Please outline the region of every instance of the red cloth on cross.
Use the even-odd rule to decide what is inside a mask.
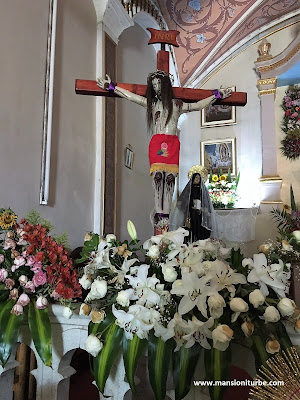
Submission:
[[[154,171],[162,171],[171,172],[177,174],[179,171],[179,159],[180,143],[178,137],[174,135],[160,134],[153,135],[149,144],[149,152],[150,172],[151,175]]]

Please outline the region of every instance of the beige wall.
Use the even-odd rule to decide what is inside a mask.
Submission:
[[[154,203],[152,189],[152,182],[149,176],[148,145],[150,138],[147,134],[146,121],[146,111],[142,107],[124,100],[117,99],[118,125],[118,142],[117,191],[118,195],[117,202],[118,207],[117,220],[117,233],[122,240],[128,239],[128,234],[126,228],[127,219],[133,220],[138,233],[138,238],[143,241],[150,237],[153,233],[153,229],[150,222],[150,213],[154,207]],[[118,81],[146,84],[147,75],[156,69],[156,54],[152,46],[147,45],[149,38],[142,27],[136,26],[129,28],[122,33],[118,47]],[[134,152],[134,159],[133,170],[129,169],[124,166],[124,154],[127,144],[131,144]]]
[[[72,248],[82,244],[84,232],[93,228],[94,153],[95,131],[95,99],[76,95],[74,90],[75,78],[93,79],[95,75],[96,55],[96,17],[92,0],[70,0],[58,1],[53,121],[50,198],[49,206],[40,206],[39,201],[44,83],[48,14],[48,0],[27,0],[25,5],[23,0],[9,0],[1,4],[0,27],[1,70],[0,77],[1,96],[0,101],[0,131],[1,135],[0,158],[0,207],[12,207],[21,218],[33,208],[52,221],[58,234],[64,230],[68,232]]]

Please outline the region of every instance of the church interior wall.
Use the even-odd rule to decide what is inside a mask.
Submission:
[[[72,248],[82,244],[85,232],[93,227],[94,154],[95,130],[95,98],[76,95],[74,89],[76,78],[94,79],[95,75],[96,55],[96,16],[92,0],[66,0],[58,2],[55,69],[51,166],[50,181],[50,197],[48,206],[39,206],[39,194],[45,74],[49,0],[28,0],[25,7],[23,0],[12,0],[2,4],[0,24],[1,72],[0,126],[1,138],[0,163],[1,207],[10,207],[21,217],[25,216],[30,209],[35,209],[52,222],[57,233],[68,232]]]
[[[153,229],[150,222],[150,215],[153,209],[153,193],[151,179],[149,175],[148,146],[150,139],[146,125],[146,109],[128,101],[117,99],[118,126],[118,137],[117,142],[118,154],[117,177],[117,233],[121,240],[128,239],[128,235],[126,227],[128,219],[132,220],[136,226],[138,237],[142,242],[150,237],[153,233]],[[153,46],[148,46],[149,37],[146,33],[139,25],[135,25],[125,30],[120,37],[118,45],[118,82],[132,82],[142,84],[146,84],[148,74],[156,70],[156,53]],[[125,147],[130,144],[134,153],[134,160],[132,169],[125,167],[124,162]]]
[[[236,138],[237,160],[237,169],[240,173],[239,194],[241,198],[237,207],[249,207],[260,203],[260,194],[259,179],[262,174],[262,155],[261,118],[267,117],[260,113],[260,101],[256,85],[259,78],[256,74],[254,63],[258,56],[257,48],[259,41],[250,46],[230,61],[201,86],[204,89],[210,89],[235,85],[237,91],[247,92],[247,105],[243,107],[237,107],[236,125],[204,128],[200,128],[200,113],[191,113],[181,122],[181,143],[179,191],[183,189],[187,181],[187,172],[192,165],[200,163],[200,141],[216,139]],[[277,153],[278,173],[283,179],[281,194],[283,201],[289,203],[289,184],[294,182],[296,201],[300,196],[299,190],[300,182],[299,162],[289,162],[281,156],[279,146],[280,127],[283,114],[280,105],[286,88],[278,88],[276,95],[276,119]],[[276,239],[276,226],[269,214],[258,214],[256,221],[256,240],[247,244],[244,248],[245,253],[251,254],[257,250],[257,246],[268,238]],[[285,28],[268,36],[268,40],[272,45],[270,53],[274,56],[283,51],[294,38],[298,30],[293,25]]]

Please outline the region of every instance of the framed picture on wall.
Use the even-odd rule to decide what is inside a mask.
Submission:
[[[211,104],[213,105],[208,106],[201,110],[201,127],[214,127],[219,126],[236,124],[236,107],[232,106],[216,104]],[[237,89],[234,86],[230,87],[233,92]]]
[[[220,170],[227,175],[229,168],[232,176],[236,176],[236,151],[235,138],[229,138],[231,139],[212,140],[202,141],[200,144],[200,155],[201,165],[205,166],[209,172],[216,173]]]
[[[130,169],[134,168],[133,167],[133,162],[134,154],[131,148],[127,147],[126,146],[125,153],[125,166]]]

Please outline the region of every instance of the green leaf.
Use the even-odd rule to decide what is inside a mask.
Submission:
[[[224,352],[212,347],[210,350],[204,349],[204,356],[206,376],[206,380],[213,381],[222,381],[229,380],[230,376],[231,366],[231,344]],[[209,389],[211,400],[221,400],[224,393],[227,388],[226,386],[219,386],[210,386]]]
[[[255,320],[257,321],[251,321],[254,323],[255,327],[254,331],[251,337],[253,341],[252,350],[255,358],[255,362],[257,373],[263,364],[267,368],[267,366],[266,362],[270,355],[270,354],[267,353],[266,348],[266,338],[268,337],[268,333],[266,331],[265,325],[263,321],[259,320]]]
[[[174,343],[173,338],[165,342],[160,338],[158,338],[152,333],[150,333],[148,341],[148,367],[150,382],[155,395],[155,400],[164,400],[166,395],[166,384],[169,368],[170,360],[173,349]]]
[[[115,360],[119,353],[121,346],[123,335],[123,330],[116,325],[114,316],[110,313],[102,323],[92,325],[98,325],[98,328],[94,326],[91,326],[92,329],[90,333],[102,332],[101,340],[104,340],[104,345],[101,351],[97,357],[93,358],[93,372],[96,383],[101,393],[103,393],[105,388],[105,384],[110,372],[112,366]]]
[[[292,185],[290,187],[290,194],[291,204],[291,208],[292,210],[296,210],[297,209],[294,196]]]
[[[132,340],[127,340],[124,334],[123,341],[123,356],[126,375],[128,382],[133,393],[136,392],[135,388],[134,379],[135,374],[140,357],[142,356],[146,348],[148,343],[146,339],[141,339],[135,334]]]
[[[52,360],[52,344],[51,325],[49,317],[47,308],[40,310],[36,308],[36,301],[32,299],[29,304],[28,318],[28,322],[32,338],[36,349],[41,359],[46,366],[51,366]]]
[[[15,300],[8,300],[0,303],[0,362],[3,368],[4,367],[10,356],[13,348],[17,341],[20,327],[22,323],[23,319],[23,314],[18,316],[14,314],[11,314],[11,310],[15,304]]]
[[[276,329],[277,339],[280,344],[281,350],[286,350],[291,347],[293,346],[293,345],[287,332],[284,325],[281,321],[277,321],[279,322],[274,323],[275,331]]]
[[[195,344],[195,345],[189,348],[181,347],[179,351],[173,353],[172,359],[173,363],[173,379],[175,387],[175,399],[180,400],[184,398],[188,393],[190,389],[191,383],[200,353],[201,347],[199,344]]]

